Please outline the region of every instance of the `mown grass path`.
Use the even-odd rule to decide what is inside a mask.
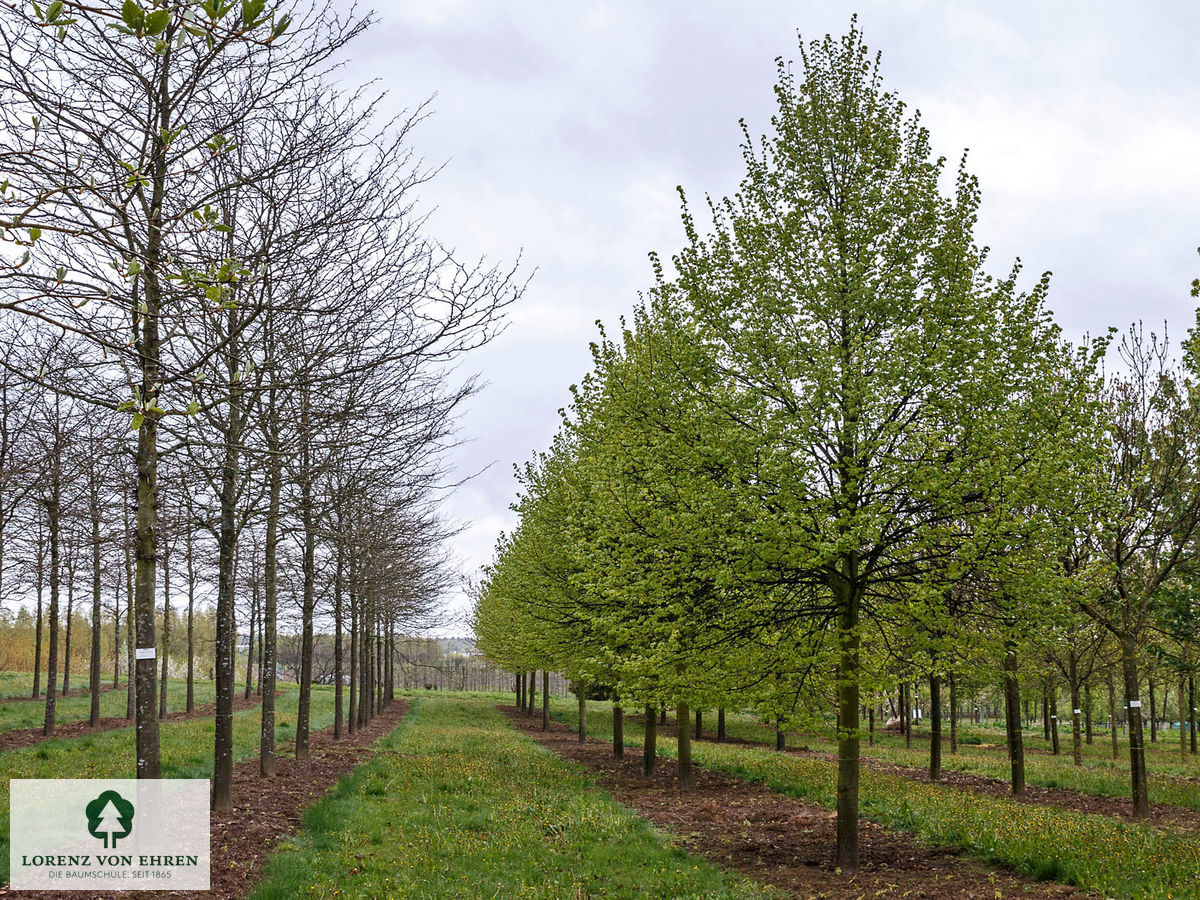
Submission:
[[[376,758],[341,781],[332,793],[308,810],[302,834],[272,859],[255,898],[338,897],[385,898],[757,898],[773,896],[766,887],[724,872],[664,842],[649,825],[593,787],[580,768],[557,757],[510,729],[493,706],[495,698],[435,697],[418,696],[400,728],[379,743]]]

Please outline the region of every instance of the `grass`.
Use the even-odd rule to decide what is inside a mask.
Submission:
[[[50,740],[27,748],[0,752],[0,857],[0,883],[8,881],[8,780],[16,778],[135,778],[134,728],[122,728],[79,738]],[[160,735],[163,778],[211,778],[214,722],[211,716],[161,724]],[[259,747],[260,710],[250,709],[234,713],[234,761],[256,756]],[[277,740],[281,744],[293,741],[298,699],[297,686],[281,684],[277,708]],[[333,724],[333,688],[313,687],[311,716],[311,730],[315,731]]]
[[[0,702],[0,732],[20,729],[40,727],[44,724],[44,690],[40,701],[14,700],[10,698],[8,702]],[[60,725],[87,720],[90,715],[91,699],[89,695],[56,698],[56,723]],[[100,713],[102,717],[124,717],[128,700],[126,690],[123,685],[119,690],[104,690],[100,695]],[[168,713],[179,711],[186,707],[186,680],[168,679]],[[215,701],[215,683],[211,681],[196,681],[194,685],[195,705],[201,706]],[[110,682],[102,684],[106,689]]]
[[[860,789],[862,813],[883,825],[913,833],[929,844],[956,848],[1038,878],[1065,882],[1113,898],[1179,898],[1200,896],[1200,840],[1195,835],[1170,833],[1113,819],[972,793],[947,786],[923,784],[903,777],[863,769]],[[764,747],[693,742],[695,762],[831,808],[835,807],[836,762],[821,759],[778,754]],[[593,704],[588,724],[591,735],[611,739],[611,717],[608,704]],[[640,745],[643,730],[638,722],[625,722],[626,744]],[[662,755],[675,755],[675,741],[660,734],[658,745]],[[573,724],[573,709],[559,702],[554,717]]]
[[[400,727],[376,745],[381,752],[306,812],[303,832],[271,860],[255,900],[302,897],[539,898],[609,897],[614,898],[752,898],[773,896],[766,887],[720,871],[664,842],[646,823],[591,786],[580,767],[559,758],[509,728],[493,707],[494,698],[420,695]]]
[[[1070,746],[1070,732],[1060,734],[1061,755],[1032,752],[1025,754],[1026,780],[1029,785],[1051,788],[1063,788],[1098,796],[1129,798],[1130,780],[1127,743],[1121,742],[1121,758],[1112,760],[1109,735],[1098,736],[1093,746],[1084,745],[1083,765],[1074,766]],[[1200,764],[1191,756],[1187,764],[1180,764],[1177,731],[1154,745],[1147,740],[1146,753],[1150,802],[1200,811]],[[950,754],[948,743],[943,742],[942,769],[953,770],[1008,782],[1011,773],[1002,730],[967,726],[961,728],[958,754]],[[875,746],[869,746],[864,738],[861,756],[903,766],[927,768],[929,752],[928,732],[915,731],[913,748],[907,749],[903,737],[877,731]],[[775,729],[748,715],[729,713],[727,717],[727,733],[730,738],[751,741],[774,747]],[[837,753],[837,744],[832,735],[804,732],[799,736],[788,734],[788,746],[823,752]],[[1024,732],[1027,749],[1049,751],[1051,743],[1043,738],[1040,726],[1035,732]],[[705,732],[716,729],[712,712],[705,713]],[[963,738],[979,740],[979,744],[962,743]]]

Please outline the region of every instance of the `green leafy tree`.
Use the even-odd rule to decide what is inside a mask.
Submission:
[[[710,204],[712,233],[704,237],[685,204],[687,247],[673,259],[679,278],[659,289],[679,292],[701,345],[741,396],[727,419],[759,456],[752,503],[770,511],[768,564],[825,593],[837,647],[839,745],[837,863],[846,872],[858,868],[859,713],[863,616],[903,599],[916,587],[952,583],[989,553],[1008,549],[1031,529],[1024,511],[1046,496],[1056,457],[1070,453],[1078,419],[1059,415],[1073,392],[1071,358],[1043,307],[1046,278],[1028,295],[1016,291],[1016,274],[998,281],[981,273],[986,253],[971,240],[979,202],[978,183],[961,166],[950,197],[939,189],[945,161],[932,155],[928,133],[895,96],[883,90],[879,66],[854,26],[848,35],[803,46],[797,75],[780,62],[772,136],[743,145],[747,173],[734,197]]]

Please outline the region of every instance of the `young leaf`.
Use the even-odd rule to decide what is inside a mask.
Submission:
[[[144,12],[140,6],[133,0],[124,0],[121,11],[122,19],[129,28],[135,30],[142,27],[144,19]]]
[[[162,33],[168,26],[170,19],[170,11],[166,9],[159,9],[149,14],[145,19],[145,30],[148,35],[152,36],[156,36]]]

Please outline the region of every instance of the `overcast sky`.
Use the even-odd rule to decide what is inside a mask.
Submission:
[[[463,444],[452,459],[459,476],[487,469],[448,499],[448,515],[470,525],[455,544],[465,571],[487,562],[499,531],[512,525],[513,465],[548,445],[571,386],[588,370],[596,319],[614,324],[652,281],[647,252],[673,253],[682,242],[676,185],[694,200],[731,193],[742,175],[739,118],[758,136],[770,125],[776,57],[797,58],[798,41],[845,32],[855,11],[869,47],[882,52],[885,86],[921,112],[937,152],[955,162],[965,147],[984,194],[976,238],[993,248],[992,268],[1002,274],[1019,255],[1029,282],[1044,269],[1054,272],[1050,304],[1069,337],[1143,320],[1158,331],[1165,319],[1176,342],[1194,321],[1189,285],[1200,269],[1200,72],[1195,63],[1200,11],[1186,3],[900,2],[525,2],[521,0],[388,0],[379,5],[376,25],[356,45],[344,78],[351,84],[376,79],[393,113],[433,96],[432,116],[413,133],[414,148],[429,163],[447,166],[424,190],[430,233],[467,256],[509,261],[522,254],[532,279],[503,336],[465,363],[487,382],[460,418]]]

